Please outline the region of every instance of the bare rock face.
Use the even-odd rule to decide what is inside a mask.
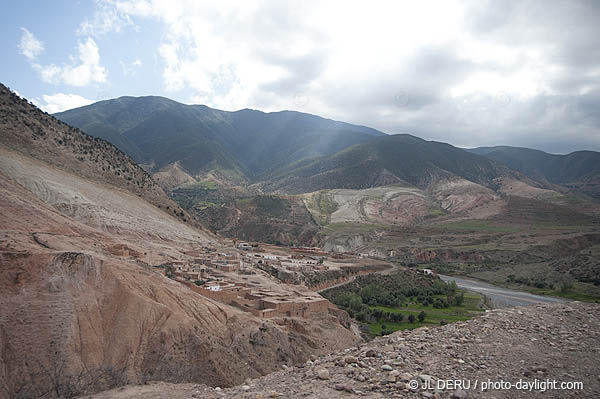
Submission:
[[[255,398],[275,397],[282,394],[287,398],[338,398],[357,397],[380,398],[468,398],[491,397],[495,398],[568,397],[596,398],[600,396],[600,381],[597,374],[597,359],[600,348],[600,305],[576,303],[533,306],[492,311],[474,319],[437,328],[420,328],[416,330],[398,332],[351,349],[321,357],[299,367],[280,371],[247,383],[248,389],[243,391],[238,387],[225,389],[218,392],[206,386],[185,384],[179,385],[160,383],[147,386],[131,386],[122,391],[115,390],[91,396],[95,399],[117,399],[131,397],[159,398],[168,393],[169,397],[177,399],[192,396],[209,399],[242,397]],[[569,389],[550,388],[539,384],[546,381],[583,384]],[[489,383],[531,383],[531,390],[516,387],[499,389]],[[318,377],[322,370],[327,370],[327,378]],[[348,358],[356,358],[357,362],[347,363]],[[462,386],[447,385],[459,381]]]

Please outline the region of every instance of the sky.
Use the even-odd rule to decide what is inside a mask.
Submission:
[[[123,96],[161,95],[186,104],[202,104],[229,111],[248,108],[266,111],[295,110],[375,128],[389,134],[410,133],[428,140],[447,142],[460,147],[500,145],[525,146],[555,153],[600,149],[600,1],[555,0],[333,1],[239,1],[164,0],[24,1],[3,2],[0,47],[5,55],[0,65],[0,81],[47,112],[53,113],[107,99]]]

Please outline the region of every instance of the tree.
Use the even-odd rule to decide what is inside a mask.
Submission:
[[[572,283],[568,282],[562,282],[560,286],[560,291],[561,293],[565,293],[571,290],[573,286]]]
[[[414,323],[415,321],[415,316],[412,314],[411,313],[408,317],[408,321],[411,323]]]
[[[418,314],[418,318],[419,322],[423,322],[424,321],[426,317],[426,313],[423,311],[422,311]]]
[[[392,320],[395,322],[400,322],[402,321],[404,317],[403,314],[399,313],[393,313],[392,316]]]
[[[462,292],[458,293],[460,294],[455,295],[453,301],[455,306],[462,306],[462,305],[464,301],[464,293]]]

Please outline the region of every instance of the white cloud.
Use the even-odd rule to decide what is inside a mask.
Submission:
[[[292,0],[282,2],[275,0],[222,1],[184,0],[98,0],[98,28],[94,32],[119,31],[124,23],[153,23],[152,28],[161,30],[155,47],[162,71],[163,86],[167,93],[184,93],[190,101],[228,110],[250,107],[265,110],[298,109],[337,119],[373,126],[390,133],[411,131],[424,137],[461,144],[491,143],[518,144],[544,130],[543,140],[571,148],[577,140],[591,143],[600,150],[600,123],[594,117],[580,118],[575,110],[594,109],[587,103],[597,100],[600,89],[600,52],[595,51],[600,43],[600,6],[593,2],[555,2],[550,5],[543,0],[519,1],[466,1],[462,0],[405,2],[396,1],[348,2]],[[297,93],[302,93],[303,101],[296,101]]]
[[[122,61],[119,61],[120,65],[121,65],[122,71],[125,76],[135,76],[137,69],[139,69],[143,64],[141,60],[137,59],[135,59],[135,60],[128,64]]]
[[[43,80],[50,83],[63,83],[69,85],[80,87],[86,86],[92,83],[102,83],[106,81],[107,73],[106,69],[100,63],[99,49],[94,40],[89,36],[86,41],[78,43],[78,60],[71,59],[71,65],[58,66],[54,64],[42,65],[35,63],[32,65],[40,74]]]
[[[114,6],[114,0],[108,0],[103,2],[98,0],[96,3],[97,7],[91,20],[86,18],[80,25],[77,31],[78,34],[85,35],[97,36],[111,32],[120,32],[124,27],[134,25],[129,17],[129,16],[118,12],[118,11]]]
[[[43,43],[36,38],[30,31],[25,28],[21,28],[23,32],[20,39],[19,48],[22,54],[26,57],[31,61],[35,60],[38,56],[44,49]]]
[[[55,113],[91,104],[93,101],[78,95],[74,94],[57,93],[53,95],[43,95],[42,98],[45,103],[46,104],[42,104],[39,100],[35,102],[40,108],[46,112],[51,113]]]

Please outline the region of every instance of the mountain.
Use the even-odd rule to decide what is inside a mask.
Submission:
[[[479,154],[506,165],[534,179],[546,181],[564,186],[600,199],[600,152],[590,151],[577,151],[564,155],[550,154],[542,151],[527,148],[504,146],[482,147],[466,150],[475,154]]]
[[[200,105],[186,105],[161,97],[122,97],[59,113],[56,117],[93,135],[109,140],[145,167],[172,199],[214,231],[226,236],[243,240],[289,244],[318,245],[342,251],[364,245],[363,238],[357,239],[353,231],[345,232],[339,241],[327,226],[345,224],[409,226],[435,223],[450,219],[469,218],[481,220],[505,213],[507,205],[522,202],[508,201],[507,196],[515,196],[562,206],[582,208],[586,214],[596,215],[596,208],[575,204],[565,194],[569,189],[537,176],[527,176],[503,162],[444,143],[428,141],[409,135],[388,135],[373,129],[330,120],[313,115],[289,111],[267,113],[246,109],[234,112],[221,111]]]
[[[145,171],[114,146],[55,119],[0,85],[0,307],[0,398],[72,397],[129,383],[143,383],[150,380],[191,381],[217,386],[228,386],[281,368],[283,364],[299,364],[316,355],[354,343],[358,337],[341,325],[336,316],[324,313],[279,324],[206,297],[165,275],[165,268],[176,262],[192,262],[192,254],[207,248],[213,251],[233,250],[221,239],[192,223],[191,217],[169,198]],[[252,283],[266,281],[283,293],[290,289],[259,272],[252,272]]]
[[[438,181],[458,177],[494,189],[499,188],[498,178],[505,177],[524,178],[502,164],[444,143],[428,141],[409,135],[397,135],[378,137],[364,143],[354,145],[331,156],[323,157],[303,163],[290,165],[289,167],[269,176],[264,186],[267,191],[279,191],[293,193],[309,192],[324,189],[344,188],[353,189],[362,189],[393,184],[425,188]]]
[[[76,126],[90,134],[110,141],[137,161],[150,166],[153,173],[176,163],[187,173],[194,177],[213,171],[235,182],[255,181],[263,175],[289,163],[312,157],[332,154],[350,145],[366,141],[373,137],[385,135],[377,130],[330,120],[312,115],[289,111],[269,113],[246,109],[234,112],[221,111],[200,105],[186,105],[161,97],[122,97],[55,114],[57,118],[69,124]]]

